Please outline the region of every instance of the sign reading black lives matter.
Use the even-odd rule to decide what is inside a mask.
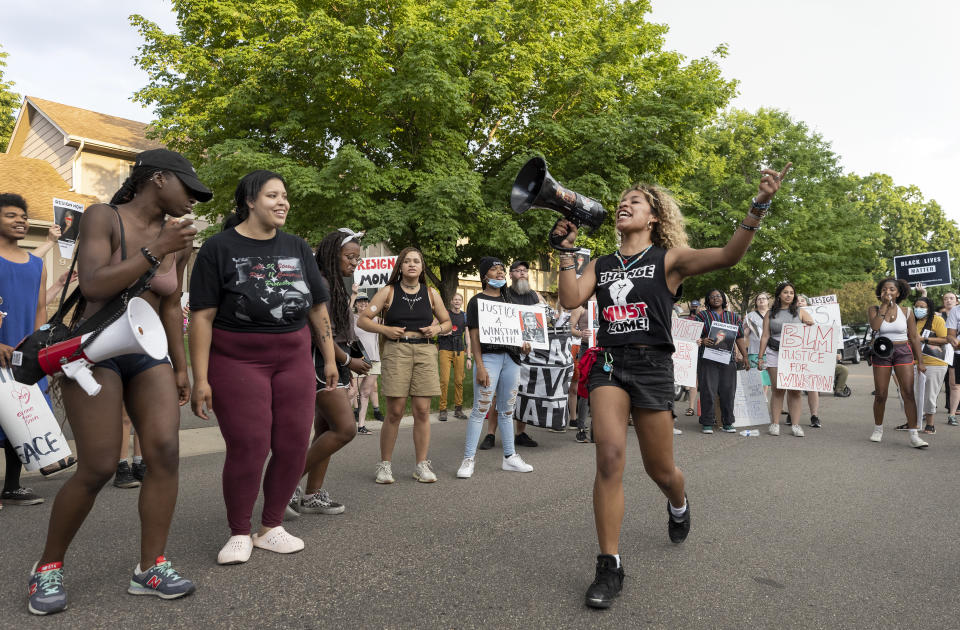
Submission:
[[[529,425],[562,430],[568,423],[568,394],[573,371],[573,360],[571,352],[572,338],[568,329],[551,329],[549,349],[532,351],[521,360],[517,399],[514,411],[515,419]],[[481,299],[480,304],[488,301]]]
[[[912,286],[916,283],[922,283],[925,287],[931,287],[952,284],[949,250],[943,250],[903,256],[894,256],[895,278],[904,280]]]
[[[533,350],[550,350],[550,345],[546,325],[546,313],[543,305],[523,305],[485,300],[477,300],[478,312],[479,336],[481,343],[521,347],[525,342],[529,342]]]

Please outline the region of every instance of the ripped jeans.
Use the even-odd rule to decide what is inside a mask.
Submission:
[[[467,423],[464,457],[471,458],[475,456],[485,417],[495,394],[499,430],[500,428],[504,456],[508,457],[514,454],[514,429],[513,418],[521,367],[505,353],[490,353],[483,355],[482,359],[490,380],[490,387],[480,387],[476,382],[477,369],[475,364],[473,369],[474,389],[474,404]]]

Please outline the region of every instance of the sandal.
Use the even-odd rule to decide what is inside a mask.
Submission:
[[[909,428],[907,422],[896,427],[895,426],[895,430],[900,431],[907,431]]]
[[[45,467],[41,468],[41,473],[44,477],[49,478],[53,477],[63,472],[76,465],[77,460],[74,456],[69,456]]]
[[[684,415],[689,417],[695,415],[695,411],[692,407],[688,407]]]

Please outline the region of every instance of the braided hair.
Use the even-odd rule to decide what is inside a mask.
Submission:
[[[334,334],[342,334],[351,325],[349,309],[349,302],[350,298],[341,276],[340,263],[341,247],[343,240],[348,236],[345,232],[335,231],[326,235],[318,245],[316,253],[316,260],[322,274],[328,282],[331,294],[329,313]]]
[[[164,172],[156,167],[146,166],[140,166],[134,167],[130,175],[123,183],[120,188],[113,196],[110,201],[110,204],[115,205],[130,203],[146,182],[150,180],[157,172]]]

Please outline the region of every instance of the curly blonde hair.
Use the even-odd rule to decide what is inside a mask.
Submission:
[[[668,191],[658,186],[639,183],[621,193],[621,201],[624,196],[633,191],[638,191],[644,194],[653,213],[659,220],[652,225],[651,241],[656,245],[668,249],[680,247],[688,247],[688,241],[684,223],[684,218],[676,201]]]

